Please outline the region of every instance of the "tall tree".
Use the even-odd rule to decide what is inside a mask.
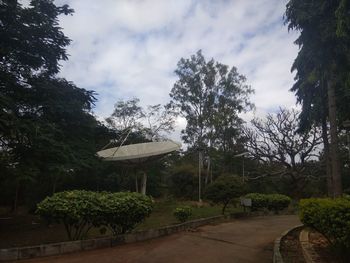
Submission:
[[[345,35],[338,32],[346,32],[346,27],[342,21],[347,21],[343,14],[349,11],[349,6],[346,0],[326,1],[328,0],[316,1],[290,0],[287,5],[285,20],[289,29],[298,30],[300,34],[295,43],[299,45],[300,49],[297,57],[294,62],[292,69],[297,71],[296,77],[296,81],[292,89],[296,93],[298,100],[303,105],[302,120],[308,125],[317,122],[321,119],[323,128],[327,127],[326,121],[329,120],[330,134],[330,139],[329,156],[331,159],[332,180],[328,180],[332,183],[333,196],[339,196],[342,192],[342,187],[338,149],[338,133],[337,128],[346,114],[340,114],[347,112],[344,109],[344,101],[349,101],[350,95],[345,85],[349,70],[349,56],[348,51],[349,41]],[[325,149],[328,150],[328,137],[324,130],[324,139]],[[326,105],[324,102],[324,96],[326,96]]]
[[[116,131],[126,131],[133,130],[142,134],[150,140],[158,140],[164,137],[168,133],[174,130],[176,113],[169,107],[162,106],[161,104],[149,105],[145,109],[140,106],[140,101],[137,97],[129,100],[119,100],[114,106],[114,110],[110,117],[106,118],[106,121],[109,126]]]
[[[146,123],[144,129],[146,134],[152,140],[159,140],[165,137],[165,135],[170,133],[170,132],[174,131],[175,123],[175,118],[177,114],[171,108],[166,106],[162,106],[160,103],[155,105],[148,105],[145,114]]]
[[[245,126],[244,131],[246,139],[246,147],[252,157],[260,162],[269,166],[269,172],[260,176],[273,175],[277,175],[289,178],[290,182],[293,186],[295,196],[301,193],[307,181],[313,175],[306,171],[306,168],[310,162],[318,157],[321,149],[318,147],[321,143],[321,134],[318,127],[314,126],[307,132],[302,133],[298,133],[298,111],[292,110],[280,109],[277,114],[268,114],[265,120],[255,119],[251,121],[251,127]]]
[[[145,116],[142,108],[139,104],[140,100],[138,98],[134,98],[126,101],[120,99],[114,106],[114,110],[110,117],[106,118],[106,122],[113,128],[119,130],[124,130],[130,128],[142,128],[142,120]]]
[[[32,0],[28,6],[24,7],[16,1],[10,0],[0,1],[0,128],[0,160],[6,162],[1,165],[7,167],[8,177],[16,181],[16,200],[24,178],[29,178],[35,187],[32,192],[41,190],[48,181],[53,185],[51,190],[55,191],[57,178],[76,170],[80,167],[88,165],[88,159],[94,158],[94,144],[90,142],[94,137],[94,130],[98,124],[90,112],[95,100],[93,92],[78,88],[72,83],[56,76],[60,69],[59,60],[67,60],[66,46],[71,42],[64,34],[59,26],[58,16],[72,14],[73,10],[66,5],[57,6],[50,0]]]
[[[178,78],[173,87],[170,93],[171,101],[171,105],[177,109],[187,122],[186,128],[182,132],[182,139],[192,147],[197,147],[206,149],[220,145],[224,148],[228,143],[234,137],[242,122],[238,114],[254,106],[249,100],[249,96],[253,91],[250,86],[246,84],[246,78],[238,73],[235,67],[230,68],[214,60],[206,61],[201,51],[199,51],[188,59],[181,58],[175,71]]]
[[[174,129],[175,121],[175,116],[170,107],[163,107],[159,104],[155,105],[150,105],[145,109],[139,105],[140,100],[134,97],[133,99],[124,101],[125,100],[120,100],[115,104],[113,114],[105,120],[112,129],[113,129],[115,133],[119,135],[118,146],[127,143],[132,143],[150,141],[156,141],[164,138],[164,133],[168,133]],[[142,170],[141,191],[144,195],[146,193],[147,175],[146,171]],[[138,174],[134,172],[136,191],[138,191],[139,181]]]

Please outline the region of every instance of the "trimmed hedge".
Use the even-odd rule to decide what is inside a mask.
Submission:
[[[275,212],[283,210],[288,207],[291,201],[291,198],[285,195],[279,194],[266,194],[254,193],[250,193],[244,197],[252,200],[252,208],[251,206],[252,211],[267,209],[271,211],[275,211]]]
[[[261,210],[262,209],[267,208],[268,200],[266,195],[257,193],[250,193],[246,195],[245,194],[245,198],[250,199],[252,200],[252,204],[251,209],[253,211]]]
[[[75,190],[71,191],[66,191],[57,193],[50,197],[46,198],[37,205],[37,213],[49,223],[60,223],[64,224],[69,240],[75,240],[84,238],[92,227],[106,227],[110,229],[114,235],[121,234],[131,230],[146,217],[151,213],[153,206],[153,202],[151,198],[138,193],[122,192],[117,193],[101,192],[96,192],[80,190]]]
[[[173,213],[177,220],[181,222],[183,222],[187,221],[192,214],[192,210],[191,207],[187,206],[182,206],[184,207],[179,207],[175,209]]]
[[[313,228],[322,234],[328,239],[336,253],[337,253],[344,262],[349,262],[350,258],[350,198],[338,198],[334,199],[326,198],[313,198],[309,199],[304,199],[299,202],[300,218],[304,225]]]
[[[101,197],[101,218],[100,225],[106,226],[112,231],[114,235],[123,234],[134,229],[136,225],[144,220],[152,212],[153,206],[153,201],[151,198],[139,193],[123,192],[116,193],[104,193]]]

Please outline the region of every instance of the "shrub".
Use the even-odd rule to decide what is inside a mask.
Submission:
[[[284,209],[288,207],[291,201],[291,198],[285,195],[277,194],[271,194],[267,195],[268,202],[268,206],[267,208],[276,212]]]
[[[170,184],[169,190],[171,194],[178,198],[182,198],[189,199],[195,198],[198,194],[198,177],[196,177],[197,172],[197,168],[189,164],[186,164],[178,166],[175,167],[173,172],[170,176],[169,181],[169,186]]]
[[[96,224],[94,220],[99,211],[98,193],[87,191],[65,191],[57,193],[50,197],[46,198],[37,205],[37,213],[49,223],[62,223],[64,224],[69,240],[75,240],[84,237],[92,226]]]
[[[313,228],[322,234],[328,239],[336,253],[339,255],[344,262],[349,262],[350,258],[350,251],[349,253],[350,245],[350,200],[347,198],[339,198],[335,199],[321,198],[318,199],[314,198],[310,199],[304,199],[299,202],[300,218],[305,225]]]
[[[260,210],[268,207],[268,200],[267,195],[263,194],[255,193],[249,193],[244,197],[252,200],[252,203],[251,210],[254,211]]]
[[[245,198],[248,198],[252,200],[252,208],[251,206],[252,211],[255,211],[265,209],[272,210],[276,212],[284,209],[288,207],[291,201],[291,198],[285,195],[277,194],[266,194],[254,193],[250,193],[245,196]]]
[[[183,222],[187,221],[192,214],[192,210],[191,207],[187,206],[183,206],[183,207],[176,208],[173,213],[177,220],[181,222]]]
[[[205,197],[210,200],[214,202],[214,203],[223,204],[222,214],[224,214],[227,206],[233,199],[241,196],[245,191],[245,185],[241,178],[237,176],[221,176],[216,179],[213,183],[208,186],[205,192]]]
[[[146,217],[150,215],[153,207],[153,202],[151,198],[141,194],[137,193],[123,192],[117,193],[106,193],[102,195],[101,200],[101,204],[100,225],[106,226],[112,231],[114,235],[123,234],[131,230],[139,223],[143,221]]]
[[[60,223],[64,224],[69,240],[75,240],[80,239],[86,236],[89,230],[93,227],[109,227],[114,234],[124,233],[134,228],[136,224],[140,222],[152,212],[152,199],[146,196],[136,193],[123,192],[117,193],[97,192],[78,190],[57,193],[50,197],[45,198],[37,207],[37,213],[49,223]]]

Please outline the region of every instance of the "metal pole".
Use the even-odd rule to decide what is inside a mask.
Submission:
[[[242,160],[243,170],[243,183],[245,180],[245,175],[244,162],[244,156],[242,156]]]
[[[242,152],[244,153],[237,154],[233,156],[234,158],[241,157],[242,157],[242,177],[244,183],[245,180],[245,173],[244,160],[244,156],[250,153],[248,152]]]
[[[199,202],[202,202],[201,197],[201,161],[202,157],[201,155],[201,151],[199,151],[198,154],[198,176],[199,180],[198,178],[199,188],[198,188],[199,190]]]

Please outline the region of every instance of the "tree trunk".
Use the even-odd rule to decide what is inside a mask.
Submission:
[[[330,149],[331,165],[332,171],[333,193],[333,197],[338,197],[342,195],[342,186],[340,166],[338,151],[337,117],[336,100],[335,89],[335,85],[333,81],[329,80],[327,84],[328,104],[329,115],[330,127],[330,140],[331,138]]]
[[[324,158],[326,166],[327,189],[327,193],[329,197],[332,197],[333,196],[333,192],[332,173],[331,161],[330,156],[329,149],[328,132],[326,115],[324,114],[323,113],[322,122],[322,137],[324,148],[324,154],[325,154]]]
[[[138,181],[138,177],[136,172],[134,170],[135,184],[135,192],[139,193],[137,192],[139,192]]]
[[[226,207],[228,206],[229,202],[225,202],[222,209],[222,215],[226,214],[225,213]]]
[[[207,167],[206,171],[205,184],[206,186],[208,184],[210,172],[210,159],[208,156],[207,163]]]
[[[141,193],[144,195],[146,195],[146,190],[147,180],[147,176],[146,172],[143,172],[142,180],[141,185]]]
[[[20,187],[20,183],[18,179],[16,183],[15,195],[14,199],[13,212],[15,214],[17,214],[18,204],[18,199]]]
[[[201,202],[202,202],[201,195],[201,172],[202,158],[202,154],[200,150],[198,153],[198,201]]]

